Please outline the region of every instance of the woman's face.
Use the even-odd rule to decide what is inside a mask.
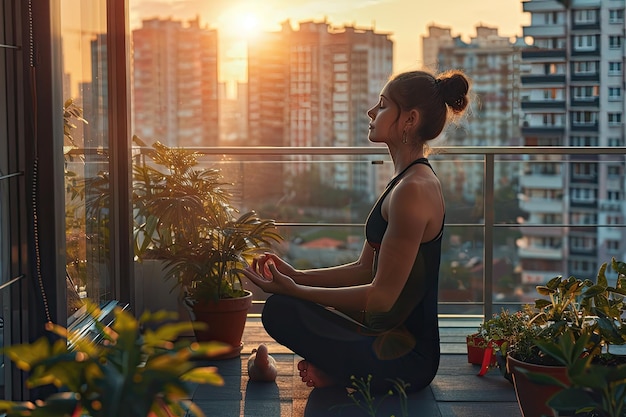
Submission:
[[[399,137],[400,132],[397,131],[397,119],[400,111],[397,105],[389,99],[388,90],[386,86],[381,92],[378,103],[373,107],[369,109],[367,113],[371,120],[369,127],[368,139],[372,142],[378,143],[382,142],[386,143]]]

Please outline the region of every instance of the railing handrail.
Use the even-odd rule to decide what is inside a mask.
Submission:
[[[526,146],[441,146],[432,148],[432,155],[504,155],[508,154],[523,155],[551,154],[562,155],[592,155],[611,154],[626,155],[626,147],[585,147],[563,146],[534,146],[530,147]],[[293,147],[289,146],[283,147],[257,146],[212,146],[208,147],[198,146],[185,146],[185,148],[193,150],[203,154],[262,155],[388,155],[388,147],[380,146],[329,147]],[[102,154],[107,153],[101,148],[73,148],[68,153],[69,155]],[[140,150],[142,153],[153,149],[149,147],[133,147],[133,149]]]
[[[247,154],[280,155],[284,154],[313,155],[357,155],[361,154],[372,155],[379,155],[388,154],[388,147],[378,146],[342,147],[290,147],[246,146],[216,146],[214,147],[186,147],[204,154],[231,154],[240,155]],[[616,154],[626,154],[626,147],[557,147],[493,146],[444,146],[440,147],[432,147],[431,154],[436,155],[450,154],[454,155],[473,154],[486,155],[519,154],[524,155],[529,154],[557,154],[566,155],[570,154],[583,155]],[[141,149],[152,149],[146,147]]]

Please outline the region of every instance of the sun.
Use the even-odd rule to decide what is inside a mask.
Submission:
[[[242,7],[236,7],[230,9],[221,16],[220,17],[220,25],[229,37],[238,38],[249,39],[259,34],[261,30],[261,20],[258,13]]]
[[[247,37],[257,34],[260,29],[260,21],[259,17],[255,14],[251,12],[247,12],[240,16],[240,20],[239,24],[241,25],[241,29]]]

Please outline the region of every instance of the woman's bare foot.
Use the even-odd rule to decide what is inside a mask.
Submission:
[[[328,375],[314,366],[306,360],[301,360],[298,364],[299,375],[308,387],[322,388],[334,385],[336,384],[334,380]]]

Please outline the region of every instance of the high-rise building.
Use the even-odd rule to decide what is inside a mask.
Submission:
[[[292,28],[290,21],[285,21],[281,31],[265,33],[248,46],[248,98],[249,136],[250,144],[268,146],[367,146],[368,124],[367,109],[377,102],[380,91],[392,73],[393,45],[388,34],[377,33],[372,29],[358,29],[354,27],[332,27],[326,22],[301,22],[298,29]],[[359,191],[369,194],[375,194],[372,170],[366,171],[364,164],[348,164],[336,163],[320,169],[321,180],[334,187]],[[290,175],[296,175],[309,168],[311,164],[293,164],[288,167]],[[294,156],[294,160],[306,158],[302,156]]]
[[[612,0],[577,0],[566,2],[554,0],[531,0],[523,2],[523,10],[531,14],[530,25],[524,27],[524,36],[532,37],[534,46],[522,51],[522,63],[530,68],[530,73],[522,77],[522,109],[524,113],[522,133],[525,146],[573,146],[578,147],[601,146],[624,146],[624,120],[625,114],[624,85],[625,63],[624,42],[624,2]],[[609,226],[624,223],[624,157],[619,155],[586,156],[574,154],[564,161],[560,156],[535,156],[528,162],[521,180],[521,207],[529,213],[528,226],[523,229],[524,238],[519,253],[523,271],[522,281],[529,284],[541,283],[554,276],[565,272],[575,276],[594,276],[599,264],[615,256],[619,259],[626,253],[624,228]],[[570,223],[571,227],[544,227]]]
[[[521,50],[527,46],[522,39],[512,40],[508,37],[498,35],[498,29],[480,25],[476,27],[476,36],[470,38],[470,42],[465,42],[458,36],[452,36],[450,29],[430,25],[427,30],[429,35],[422,38],[424,55],[423,60],[428,67],[439,72],[450,70],[462,70],[471,80],[472,103],[467,117],[460,125],[452,125],[445,131],[439,144],[449,146],[512,146],[519,145],[520,138],[519,105],[520,98]],[[443,181],[456,187],[455,195],[462,196],[467,201],[472,201],[482,192],[484,179],[483,165],[479,163],[446,164],[438,169],[438,174]],[[519,177],[519,164],[497,163],[494,174],[501,182],[511,185],[514,179]]]
[[[176,20],[155,18],[142,21],[142,27],[132,31],[133,52],[132,61],[133,133],[147,143],[159,141],[169,146],[216,146],[219,142],[217,30],[200,27],[199,17],[185,24]]]

